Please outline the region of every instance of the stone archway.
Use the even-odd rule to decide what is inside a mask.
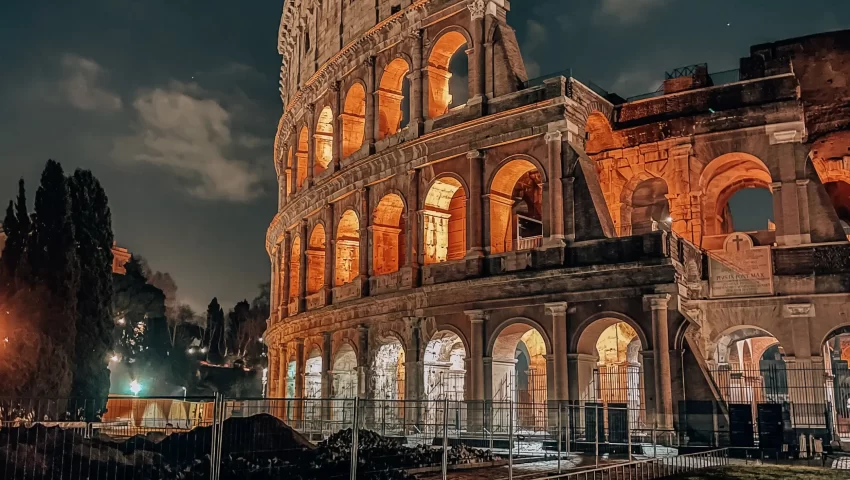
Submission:
[[[382,275],[396,272],[403,266],[405,257],[405,228],[404,221],[405,205],[403,199],[398,194],[390,193],[381,198],[373,213],[372,232],[373,251],[372,268],[374,275]]]
[[[352,282],[359,276],[360,248],[360,229],[359,220],[355,211],[350,209],[345,211],[340,218],[337,226],[335,262],[335,286],[341,286]]]
[[[537,248],[542,245],[543,227],[543,210],[542,203],[543,185],[542,172],[529,159],[517,158],[502,165],[493,178],[489,189],[490,217],[490,253],[498,253]]]
[[[296,234],[292,236],[292,245],[290,255],[290,266],[289,270],[290,280],[290,304],[294,301],[297,303],[300,293],[300,279],[301,257],[301,238]]]
[[[466,192],[460,181],[451,176],[444,176],[436,179],[432,184],[427,193],[422,214],[424,255],[424,264],[430,264],[463,259],[466,252]]]
[[[404,94],[405,86],[407,81],[406,77],[411,68],[405,58],[397,57],[384,68],[376,94],[378,103],[378,139],[383,139],[396,133],[403,128],[405,108],[409,113],[408,103],[410,99]]]
[[[325,230],[323,225],[319,223],[314,228],[309,238],[307,252],[307,295],[311,295],[320,292],[325,284],[325,261],[326,243]]]
[[[366,96],[364,85],[358,82],[352,85],[346,94],[341,116],[342,124],[342,157],[346,158],[359,150],[363,144],[365,132]]]
[[[311,422],[320,421],[322,417],[322,355],[321,350],[317,347],[313,347],[307,356],[304,366],[304,388],[303,397],[305,402],[304,411],[304,418],[305,422]],[[307,429],[314,428],[308,424]]]
[[[766,165],[758,158],[752,155],[741,152],[734,152],[715,158],[704,168],[700,178],[700,186],[703,192],[702,207],[704,222],[704,235],[719,235],[729,233],[734,230],[733,218],[729,206],[729,200],[742,189],[749,188],[769,189],[772,182],[771,174]],[[764,229],[768,230],[768,225],[764,225]]]
[[[333,157],[334,141],[334,118],[333,113],[330,107],[324,107],[319,114],[314,136],[315,142],[315,154],[314,175],[319,175],[327,169],[331,162]]]
[[[428,118],[435,118],[448,112],[451,105],[460,103],[454,102],[454,93],[450,87],[450,80],[453,74],[450,70],[453,56],[462,51],[463,47],[468,45],[468,35],[465,31],[457,30],[451,30],[442,34],[434,44],[428,59],[428,66],[427,70],[429,90],[428,95]],[[468,77],[468,68],[466,72],[460,72],[464,78]],[[468,97],[468,89],[464,97]]]
[[[509,423],[510,414],[509,405],[514,404],[514,425],[517,429],[531,432],[543,430],[547,423],[548,390],[549,356],[551,346],[541,327],[524,319],[515,319],[496,332],[490,348],[491,355],[492,399],[494,403],[494,418],[493,423],[495,428],[506,428]]]
[[[296,185],[296,189],[301,189],[308,176],[309,170],[308,162],[309,154],[309,136],[307,127],[303,126],[299,131],[295,153],[296,168],[297,172]]]
[[[335,421],[342,422],[350,421],[352,412],[347,407],[351,405],[351,400],[357,396],[358,392],[358,369],[357,355],[352,345],[346,342],[342,344],[335,354],[330,374],[331,384],[331,395],[333,399],[332,412],[331,418]]]

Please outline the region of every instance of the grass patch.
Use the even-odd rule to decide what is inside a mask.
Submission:
[[[706,469],[668,477],[677,480],[780,480],[850,480],[850,471],[832,470],[819,468],[782,466],[730,466],[728,467]]]

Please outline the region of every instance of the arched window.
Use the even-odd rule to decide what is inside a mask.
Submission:
[[[291,179],[293,163],[293,147],[290,146],[287,153],[286,168],[287,166],[287,181],[286,190],[287,196],[291,195],[292,191],[292,179]]]
[[[428,62],[428,80],[429,84],[428,113],[429,118],[434,118],[447,113],[451,107],[464,104],[468,98],[468,61],[465,49],[467,42],[465,37],[461,32],[451,31],[441,36],[432,49]]]
[[[380,201],[374,211],[372,228],[373,236],[373,270],[375,275],[380,275],[392,273],[398,271],[405,261],[405,249],[404,202],[398,194],[387,194]]]
[[[364,87],[359,83],[355,83],[347,92],[341,117],[342,121],[342,157],[346,158],[359,150],[363,144],[365,131],[366,93]]]
[[[423,226],[424,263],[429,264],[462,259],[466,251],[466,194],[459,181],[451,177],[443,177],[434,181],[425,199],[425,207],[422,218]]]
[[[703,192],[703,212],[705,228],[704,235],[721,235],[743,230],[750,231],[746,226],[752,226],[754,230],[770,230],[768,220],[773,217],[772,202],[764,202],[766,195],[770,195],[769,186],[772,182],[770,174],[764,163],[758,158],[748,154],[736,152],[724,155],[713,160],[704,168],[700,181]],[[762,194],[748,198],[753,192],[744,195],[744,201],[749,202],[761,198],[761,209],[756,210],[751,203],[733,213],[729,202],[739,191],[752,188],[762,189]],[[739,225],[732,222],[736,212]],[[747,225],[739,223],[745,221]]]
[[[490,192],[490,243],[491,253],[500,253],[508,251],[533,249],[542,245],[542,181],[540,173],[529,160],[517,159],[509,162],[501,167],[492,182]]]
[[[640,235],[661,229],[669,230],[672,223],[668,199],[666,197],[668,190],[666,182],[661,178],[651,178],[639,183],[632,194],[631,203],[631,235]]]
[[[755,231],[774,230],[773,207],[773,198],[769,188],[758,186],[751,186],[736,190],[727,201],[727,207],[723,212],[723,233],[731,233],[735,231]]]
[[[400,131],[407,124],[405,112],[409,115],[409,95],[404,94],[409,88],[406,77],[411,68],[403,58],[397,58],[387,65],[382,75],[377,93],[379,123],[378,130],[378,138],[383,139]]]
[[[308,140],[308,131],[306,126],[300,130],[298,138],[297,149],[295,154],[297,163],[297,188],[299,189],[303,187],[304,181],[308,175],[308,147],[309,149]]]
[[[333,157],[333,114],[330,107],[325,107],[320,113],[316,127],[315,140],[315,157],[314,174],[317,175],[325,171],[331,162]]]
[[[319,292],[324,285],[325,281],[324,275],[325,267],[325,249],[326,245],[325,234],[325,229],[321,224],[317,224],[314,228],[308,242],[307,257],[307,295]]]
[[[335,285],[340,286],[351,282],[359,275],[360,241],[359,221],[356,213],[352,210],[346,210],[341,217],[338,225],[336,238],[335,271],[336,278]]]
[[[300,291],[300,272],[301,250],[301,238],[295,235],[292,244],[290,259],[290,300],[298,299]]]

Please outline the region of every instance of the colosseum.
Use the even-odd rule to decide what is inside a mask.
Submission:
[[[626,418],[632,430],[653,428],[693,443],[731,443],[775,442],[809,432],[833,441],[850,436],[850,335],[850,242],[850,32],[835,32],[753,46],[736,71],[714,74],[701,64],[670,71],[658,91],[628,100],[567,73],[529,80],[514,31],[508,24],[509,0],[285,0],[278,47],[283,59],[280,82],[283,112],[277,131],[274,154],[280,201],[265,240],[272,267],[272,312],[264,340],[269,348],[268,398],[291,399],[282,413],[290,421],[333,421],[339,414],[334,408],[313,408],[304,399],[406,400],[389,414],[407,431],[428,420],[431,402],[448,399],[464,404],[464,430],[498,429],[497,404],[530,405],[510,420],[530,432],[551,428],[553,404],[586,410],[563,421],[579,425]],[[762,190],[772,208],[758,229],[735,229],[730,201],[739,191]]]

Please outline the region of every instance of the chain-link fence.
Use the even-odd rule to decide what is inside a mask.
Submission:
[[[268,478],[408,480],[413,475],[444,479],[470,468],[493,468],[512,476],[515,471],[542,477],[596,469],[602,472],[653,472],[685,465],[695,468],[701,463],[681,455],[658,430],[633,429],[635,411],[627,405],[507,402],[480,402],[445,399],[426,401],[403,400],[226,398],[219,396],[190,398],[109,397],[104,415],[96,421],[87,421],[84,413],[93,410],[88,402],[35,399],[0,400],[0,478],[20,480],[63,479],[123,480],[128,479],[264,479]],[[704,453],[704,465],[719,463],[724,453]]]

